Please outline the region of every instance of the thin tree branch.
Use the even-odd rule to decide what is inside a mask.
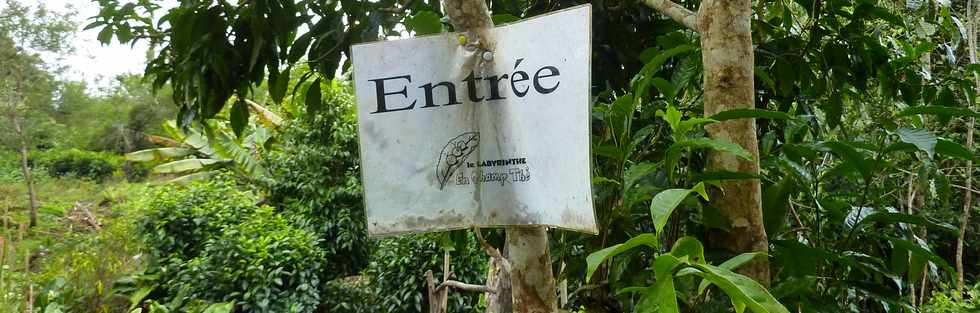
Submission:
[[[474,231],[478,240],[489,256],[493,258],[498,261],[501,266],[506,273],[511,273],[511,266],[509,262],[506,258],[502,256],[500,252],[486,241],[483,237],[481,233],[480,228],[475,226]]]
[[[698,14],[689,10],[686,8],[676,3],[669,0],[644,0],[644,2],[647,6],[655,9],[691,30],[698,32],[697,20]]]
[[[496,292],[493,289],[487,286],[483,285],[470,284],[464,283],[457,281],[452,280],[448,280],[443,282],[436,287],[436,291],[440,291],[444,288],[453,288],[459,290],[471,292],[494,293]]]

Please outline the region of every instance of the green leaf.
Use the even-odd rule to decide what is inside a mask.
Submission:
[[[101,21],[96,21],[87,25],[83,28],[83,32],[84,31],[103,25],[105,25],[105,22]]]
[[[214,140],[212,146],[216,154],[220,156],[224,159],[231,159],[242,170],[251,177],[255,178],[267,176],[267,172],[261,164],[255,157],[248,148],[243,146],[228,134],[224,131],[219,131],[214,134]]]
[[[305,103],[307,108],[307,112],[310,118],[312,118],[320,108],[322,104],[321,86],[320,85],[321,79],[317,78],[310,86],[306,94]]]
[[[313,37],[313,32],[306,32],[295,40],[289,49],[288,55],[288,59],[290,64],[294,64],[299,61],[302,56],[305,55],[308,48]]]
[[[245,99],[238,99],[232,106],[229,114],[230,123],[233,131],[236,136],[240,138],[249,122],[249,111],[248,106],[244,100]]]
[[[784,177],[775,184],[764,186],[763,193],[762,205],[764,226],[767,233],[775,236],[785,228],[786,222],[789,212],[789,199],[797,191],[797,186],[794,182],[793,177],[788,175]]]
[[[226,163],[229,162],[225,160],[209,159],[185,159],[162,164],[154,167],[153,172],[166,174],[177,173],[181,173],[200,170],[213,165]]]
[[[952,107],[933,105],[929,105],[927,106],[914,106],[903,110],[896,115],[901,116],[906,116],[918,114],[923,114],[945,116],[980,117],[980,113],[967,108],[957,107]]]
[[[840,158],[855,168],[861,175],[866,182],[869,182],[870,178],[872,175],[872,166],[870,161],[865,158],[862,154],[849,145],[841,142],[825,142],[821,144],[827,148]]]
[[[98,41],[103,45],[108,45],[111,43],[113,34],[113,30],[111,25],[107,25],[101,30],[97,36]]]
[[[643,162],[630,166],[625,172],[624,179],[626,188],[630,188],[638,181],[642,178],[650,174],[655,172],[661,168],[659,163],[653,163]]]
[[[930,159],[934,157],[935,151],[935,147],[937,144],[937,137],[926,129],[918,128],[898,128],[897,133],[902,141],[914,145],[921,150],[927,153]]]
[[[633,79],[632,83],[634,84],[641,83],[650,77],[659,70],[666,61],[675,56],[692,51],[694,47],[690,45],[682,45],[663,51],[657,54],[650,61],[646,63],[637,75]]]
[[[752,252],[748,253],[743,253],[727,260],[717,267],[728,270],[733,271],[757,257],[766,257],[768,254],[761,252]],[[702,280],[698,287],[698,295],[702,295],[707,288],[711,285],[711,281],[707,280]]]
[[[178,184],[185,185],[195,181],[199,181],[209,179],[214,176],[218,174],[218,171],[201,171],[203,172],[198,172],[178,177],[171,180],[167,181],[168,184]]]
[[[231,313],[234,308],[234,301],[231,302],[217,303],[209,305],[202,313]]]
[[[406,18],[405,25],[408,29],[415,31],[416,35],[417,36],[442,33],[443,27],[441,19],[436,13],[431,11],[421,11],[414,15]]]
[[[703,183],[699,183],[695,188],[689,189],[671,189],[665,190],[659,193],[651,200],[650,209],[651,215],[658,237],[667,223],[668,220],[677,206],[695,189],[702,190],[698,193],[703,193],[704,188]]]
[[[116,30],[116,35],[118,40],[120,44],[124,44],[129,42],[133,37],[132,31],[129,27],[128,23],[120,27]]]
[[[128,311],[131,311],[139,306],[148,295],[157,288],[157,285],[152,285],[150,286],[144,286],[131,294],[128,298],[131,304]]]
[[[144,162],[159,161],[187,156],[193,154],[194,150],[183,148],[168,147],[166,148],[160,148],[141,150],[125,154],[125,159],[129,161],[140,162]]]
[[[966,160],[970,160],[975,158],[972,152],[964,146],[958,143],[943,138],[939,138],[935,146],[935,151],[936,153]]]
[[[592,253],[586,258],[587,264],[587,276],[586,281],[590,281],[593,274],[600,264],[607,259],[639,246],[647,246],[653,248],[659,247],[658,237],[653,234],[646,233],[637,236],[630,239],[624,243],[615,245]]]
[[[789,313],[789,311],[781,304],[762,286],[750,278],[727,269],[705,264],[699,264],[695,263],[690,265],[701,271],[695,274],[709,281],[717,286],[729,296],[733,302],[737,302],[743,304],[749,309],[756,313]]]
[[[706,138],[696,138],[694,139],[687,139],[674,143],[668,148],[668,152],[675,151],[686,148],[695,148],[699,149],[708,148],[724,152],[731,153],[746,160],[753,160],[752,154],[747,150],[736,144],[725,140]]]
[[[658,257],[654,260],[654,265],[656,276],[656,281],[652,287],[646,289],[637,303],[635,312],[640,313],[675,313],[680,312],[672,272],[674,268],[681,264],[680,260],[673,256],[666,254]]]
[[[747,118],[761,118],[782,120],[791,119],[792,116],[784,112],[774,111],[762,109],[756,109],[734,109],[720,112],[711,116],[710,118],[719,121]]]
[[[927,218],[903,213],[893,212],[882,212],[878,211],[867,215],[858,222],[858,226],[875,222],[879,222],[888,224],[897,223],[902,223],[918,225],[948,232],[954,236],[958,235],[959,231],[957,227],[947,223],[931,220]]]
[[[914,256],[922,257],[938,265],[950,273],[956,273],[956,270],[949,265],[943,258],[933,252],[926,246],[914,243],[908,240],[892,237],[883,237],[892,243],[894,247],[907,250]]]
[[[653,77],[650,81],[660,92],[663,96],[667,99],[668,103],[673,103],[674,99],[676,95],[677,91],[673,84],[666,80],[662,78],[658,77]]]
[[[704,248],[700,241],[694,237],[689,236],[685,236],[678,239],[672,248],[670,254],[675,257],[682,258],[687,257],[688,261],[692,263],[705,263]]]
[[[272,98],[273,102],[277,104],[282,103],[288,88],[291,71],[291,66],[287,66],[282,72],[270,71],[268,81],[268,86],[270,97]]]

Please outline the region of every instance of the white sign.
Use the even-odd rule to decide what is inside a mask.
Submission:
[[[356,45],[351,49],[357,100],[362,173],[369,234],[381,235],[456,229],[477,226],[542,225],[594,233],[596,229],[592,200],[590,164],[590,97],[591,15],[590,6],[585,5],[491,29],[488,33],[493,53],[492,61],[474,65],[479,58],[462,46],[457,33]]]

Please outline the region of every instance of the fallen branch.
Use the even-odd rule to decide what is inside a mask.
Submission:
[[[89,210],[87,206],[76,200],[75,205],[76,210],[81,210],[84,214],[85,222],[91,226],[96,230],[101,230],[101,224],[98,220],[96,216]]]

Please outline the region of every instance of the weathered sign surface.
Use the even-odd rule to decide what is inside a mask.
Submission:
[[[493,60],[474,65],[473,53],[460,45],[459,34],[453,33],[418,38],[362,44],[351,48],[357,99],[362,172],[369,234],[381,235],[455,229],[475,226],[543,225],[595,233],[596,229],[590,179],[590,7],[586,5],[495,28],[489,31]]]

